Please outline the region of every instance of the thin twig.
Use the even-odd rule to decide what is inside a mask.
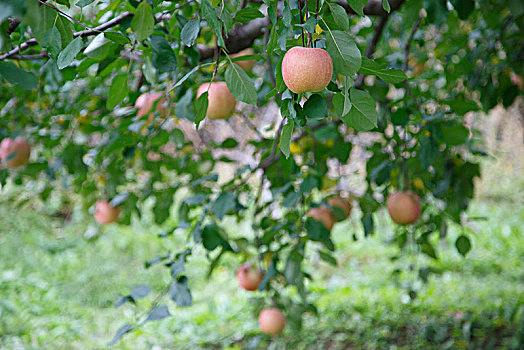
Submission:
[[[40,1],[38,2],[44,5],[49,7],[57,12],[70,19],[79,24],[83,27],[88,30],[90,30],[92,29],[86,26],[82,23],[71,16],[65,13],[54,6],[45,2],[41,0],[37,0]]]
[[[405,55],[403,67],[403,71],[406,72],[408,68],[408,63],[410,52],[411,43],[417,30],[420,25],[422,18],[421,14],[419,13],[418,17],[412,27],[404,47]],[[414,97],[411,91],[409,84],[407,80],[405,80],[404,85],[407,95],[411,98],[417,107],[420,113],[423,114],[423,110],[422,106],[418,100]]]

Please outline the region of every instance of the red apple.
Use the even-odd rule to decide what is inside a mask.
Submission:
[[[26,164],[29,160],[31,147],[25,138],[19,136],[14,139],[8,138],[2,140],[0,144],[0,156],[2,163],[4,163],[6,167],[10,168],[14,168],[19,167]]]
[[[108,201],[100,200],[96,202],[96,209],[94,215],[95,220],[100,224],[104,225],[105,224],[109,224],[117,221],[120,214],[121,208],[117,206],[118,207],[112,207]]]
[[[317,48],[306,48],[297,46],[292,48],[285,53],[282,63],[282,77],[287,87],[294,93],[315,92],[323,90],[330,83],[333,73],[333,63],[329,53],[325,50]]]
[[[328,199],[328,204],[332,207],[337,207],[341,209],[343,211],[344,215],[344,219],[348,218],[350,214],[352,208],[351,203],[348,199],[340,197],[341,196],[336,196]]]
[[[200,86],[197,91],[197,99],[202,94],[207,91],[209,104],[208,105],[206,116],[211,119],[225,119],[231,116],[235,109],[236,105],[236,99],[231,93],[225,82],[214,82],[210,83],[205,83]]]
[[[332,209],[324,205],[319,207],[311,208],[308,213],[307,216],[311,217],[316,220],[320,222],[330,231],[331,231],[334,225],[335,221],[335,220]]]
[[[281,310],[274,308],[266,308],[260,313],[258,323],[259,321],[259,326],[262,332],[267,334],[276,335],[282,333],[285,327],[286,323],[286,317]]]
[[[240,266],[237,272],[237,276],[239,283],[241,287],[248,291],[252,291],[256,290],[263,279],[264,275],[260,268],[255,267],[249,263],[245,263]]]
[[[396,223],[401,225],[405,225],[413,223],[418,219],[421,213],[421,207],[419,199],[417,195],[410,191],[406,192],[397,192],[390,196],[387,201],[387,208],[389,212],[391,219]]]
[[[246,71],[250,71],[255,64],[257,60],[246,60],[242,61],[236,61],[233,63],[237,64]],[[231,58],[235,58],[244,56],[253,55],[255,54],[253,48],[249,48],[242,50],[234,54],[230,55]]]
[[[135,102],[135,106],[138,110],[137,115],[138,117],[142,117],[148,115],[154,104],[158,100],[165,94],[161,92],[155,92],[153,93],[144,93],[139,96]],[[162,98],[156,105],[156,110],[159,114],[164,115],[167,113],[166,98]]]

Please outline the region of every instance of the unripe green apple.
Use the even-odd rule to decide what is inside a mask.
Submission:
[[[332,208],[337,207],[341,209],[344,214],[343,220],[349,217],[352,208],[350,200],[339,196],[335,196],[328,199],[328,203]]]
[[[235,61],[234,63],[238,65],[246,71],[250,71],[255,64],[257,60],[246,60],[242,61]],[[230,55],[231,58],[235,58],[244,56],[253,55],[255,54],[253,48],[249,48],[242,50],[234,54]]]
[[[253,266],[249,263],[243,263],[240,267],[237,272],[237,276],[239,283],[241,287],[248,291],[252,291],[256,290],[263,279],[264,275],[260,268]]]
[[[213,82],[209,83],[205,83],[200,86],[197,91],[197,99],[202,94],[207,91],[209,104],[208,105],[206,116],[211,119],[225,119],[231,116],[235,109],[236,105],[236,99],[231,93],[225,82]]]
[[[135,102],[135,106],[138,110],[137,117],[142,117],[148,115],[152,108],[155,102],[161,98],[165,94],[161,92],[155,92],[153,93],[144,93],[139,96]],[[166,98],[162,98],[156,105],[156,110],[160,115],[164,115],[167,113]]]
[[[417,195],[410,191],[406,192],[397,192],[390,196],[387,201],[387,208],[389,212],[391,219],[396,223],[401,225],[405,225],[414,223],[419,217],[421,213],[421,207],[419,199]]]
[[[332,209],[324,205],[321,205],[323,206],[312,208],[310,209],[307,215],[307,216],[311,217],[317,221],[321,222],[330,232],[334,226],[335,220]]]
[[[282,63],[282,76],[285,84],[293,93],[316,92],[323,90],[330,83],[333,72],[333,63],[329,53],[325,50],[317,48],[306,48],[297,46],[288,50],[284,56]]]
[[[259,321],[259,326],[262,332],[267,334],[276,335],[282,333],[285,327],[286,323],[286,317],[281,310],[274,308],[266,308],[260,313],[258,323]]]
[[[117,206],[117,207],[111,206],[109,202],[104,200],[100,200],[95,203],[96,209],[94,215],[95,220],[100,224],[104,225],[105,224],[109,224],[117,221],[120,214],[121,208]]]
[[[19,136],[14,139],[9,138],[3,139],[0,144],[0,158],[3,164],[4,163],[6,167],[10,168],[14,168],[19,167],[26,164],[29,160],[31,147],[25,138]]]

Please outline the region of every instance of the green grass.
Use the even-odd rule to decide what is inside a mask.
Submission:
[[[487,216],[490,220],[473,222],[469,231],[474,247],[465,259],[457,253],[453,243],[461,229],[451,226],[446,244],[440,243],[438,262],[422,257],[404,257],[394,263],[388,258],[398,253],[396,248],[385,243],[395,232],[384,215],[379,215],[377,234],[372,237],[353,241],[352,234],[362,235],[357,212],[351,220],[337,225],[334,232],[339,265],[336,269],[322,262],[307,267],[316,278],[309,286],[312,292],[310,298],[318,306],[319,316],[305,315],[302,331],[287,329],[281,337],[273,338],[260,335],[250,298],[253,294],[239,290],[233,277],[238,261],[227,257],[209,282],[203,278],[208,268],[204,253],[201,249],[192,255],[186,267],[195,303],[191,308],[177,308],[167,300],[172,317],[156,322],[151,322],[125,336],[114,348],[123,349],[149,349],[157,345],[162,349],[254,348],[293,349],[399,348],[454,349],[523,348],[524,340],[524,233],[523,178],[516,173],[509,189],[496,181],[482,181],[478,198],[469,209],[469,216]],[[180,245],[182,241],[173,238],[161,239],[155,235],[160,231],[146,219],[130,228],[116,226],[105,227],[92,239],[84,238],[87,222],[86,218],[75,218],[71,224],[46,216],[28,207],[18,210],[2,203],[0,223],[0,349],[102,349],[122,324],[133,321],[138,310],[146,309],[153,298],[170,281],[166,270],[159,266],[145,270],[143,262]],[[133,285],[147,284],[153,287],[152,297],[139,301],[138,306],[126,305],[115,310],[114,303],[119,296],[128,294]],[[390,275],[395,268],[409,263],[418,267],[429,266],[441,273],[431,274],[426,285],[412,274],[404,272],[395,280]],[[417,297],[411,301],[406,286],[417,292]],[[490,170],[495,165],[486,163]]]

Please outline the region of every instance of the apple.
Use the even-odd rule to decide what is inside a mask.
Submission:
[[[165,94],[161,92],[155,92],[153,93],[144,93],[139,96],[135,102],[135,106],[138,110],[137,117],[142,117],[148,115],[154,104],[158,100]],[[166,104],[167,100],[166,98],[162,98],[156,105],[156,110],[159,114],[164,115],[167,113],[167,108]]]
[[[341,209],[344,214],[344,216],[341,220],[348,218],[350,214],[352,208],[351,203],[348,199],[340,197],[341,196],[334,196],[336,197],[329,198],[327,202],[332,207],[337,207]]]
[[[246,60],[242,61],[235,61],[234,63],[238,65],[246,71],[250,71],[255,64],[257,60]],[[242,50],[234,54],[230,55],[231,58],[235,58],[244,56],[253,55],[255,54],[253,48],[249,48]]]
[[[200,86],[197,91],[197,99],[202,94],[207,91],[209,104],[208,105],[206,116],[211,119],[225,119],[231,116],[235,109],[236,105],[236,99],[231,93],[225,82],[213,82],[209,83],[205,83]]]
[[[319,207],[311,208],[308,213],[307,216],[312,218],[320,222],[330,231],[331,231],[334,225],[335,221],[335,220],[332,209],[324,205]]]
[[[387,201],[387,208],[389,212],[391,219],[396,223],[401,225],[405,225],[413,223],[418,219],[421,213],[421,207],[419,197],[411,191],[406,192],[397,192],[390,196]]]
[[[323,90],[330,83],[333,73],[333,63],[331,57],[327,51],[319,48],[306,48],[297,46],[288,50],[284,56],[282,63],[282,76],[285,84],[293,93],[316,92]]]
[[[1,141],[0,146],[0,158],[7,168],[15,168],[24,165],[28,162],[30,155],[31,148],[28,142],[25,138],[18,136],[14,140],[10,138],[6,138]]]
[[[100,200],[95,203],[96,209],[94,215],[95,220],[100,224],[104,225],[105,224],[109,224],[117,221],[120,214],[121,208],[117,206],[117,207],[111,206],[109,202],[104,200]]]
[[[248,291],[252,291],[256,290],[263,279],[264,275],[260,268],[255,267],[249,263],[245,263],[240,266],[237,272],[237,276],[239,283],[241,287]]]
[[[280,309],[274,308],[266,308],[260,313],[258,323],[259,321],[259,326],[262,332],[267,334],[276,335],[282,333],[285,327],[286,323],[286,317]]]

